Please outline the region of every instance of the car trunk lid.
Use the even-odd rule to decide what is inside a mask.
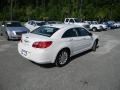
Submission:
[[[27,45],[32,46],[34,42],[47,41],[51,40],[50,39],[50,37],[40,35],[29,33],[25,34],[23,34],[21,40],[21,42],[25,45]]]

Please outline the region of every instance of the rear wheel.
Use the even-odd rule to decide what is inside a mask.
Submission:
[[[57,57],[55,62],[56,66],[61,67],[67,64],[67,62],[69,59],[69,52],[65,49],[64,49],[58,53]]]

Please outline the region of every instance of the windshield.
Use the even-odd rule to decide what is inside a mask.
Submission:
[[[59,28],[50,27],[44,26],[41,27],[36,29],[31,32],[32,33],[45,36],[50,37],[56,32]]]
[[[92,24],[98,24],[98,22],[96,21],[92,21]]]
[[[80,19],[74,19],[76,23],[77,22],[81,22]]]
[[[39,26],[45,25],[45,22],[37,22],[36,24]]]
[[[8,27],[22,27],[22,25],[18,22],[9,22],[5,25]]]

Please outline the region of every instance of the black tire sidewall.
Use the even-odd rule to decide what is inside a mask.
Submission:
[[[8,33],[6,31],[5,36],[5,38],[8,40],[10,40]]]
[[[97,41],[95,39],[93,46],[92,47],[92,51],[96,51],[97,45]]]
[[[91,29],[93,30],[92,31],[96,32],[97,30],[97,28],[95,27]]]

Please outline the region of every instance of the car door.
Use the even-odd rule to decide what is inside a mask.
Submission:
[[[63,34],[62,38],[64,42],[68,45],[69,48],[70,46],[71,54],[72,55],[73,55],[77,54],[79,50],[78,49],[79,45],[79,41],[78,36],[76,29],[73,28],[68,30]]]
[[[86,51],[84,50],[90,49],[93,42],[93,39],[92,34],[85,29],[83,28],[76,28],[78,35],[78,41],[79,47],[78,48],[79,52]]]

